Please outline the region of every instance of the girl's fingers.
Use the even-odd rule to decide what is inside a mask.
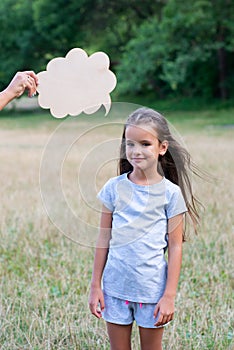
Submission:
[[[158,315],[159,309],[159,305],[157,304],[154,311],[154,315],[153,315],[155,319]]]
[[[170,317],[171,316],[164,316],[162,320],[162,325],[163,325],[167,323],[171,320]]]
[[[93,315],[98,318],[101,318],[101,311],[97,309],[93,312],[92,313]]]
[[[98,310],[97,303],[90,303],[89,305],[91,313],[98,318],[100,318],[100,310]]]
[[[92,314],[98,318],[101,318],[102,316],[102,311],[104,308],[105,307],[104,302],[104,296],[101,289],[99,288],[91,288],[89,299],[89,307]]]
[[[103,311],[105,306],[104,303],[104,298],[102,297],[101,296],[99,302],[93,302],[89,302],[89,307],[92,314],[98,318],[101,318],[102,316],[102,311]]]
[[[101,318],[102,316],[102,315],[99,305],[97,305],[95,309],[93,314],[98,318]]]
[[[103,294],[100,298],[100,305],[101,311],[103,311],[105,307],[104,298]]]
[[[163,317],[160,313],[157,321],[155,324],[155,326],[161,326],[162,324]]]
[[[161,314],[158,319],[156,323],[154,324],[157,326],[161,326],[166,324],[173,320],[173,316],[174,314],[167,315],[163,315]]]

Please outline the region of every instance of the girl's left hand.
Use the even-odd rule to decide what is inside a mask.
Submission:
[[[173,319],[175,310],[175,297],[163,296],[159,301],[156,306],[154,313],[154,318],[159,317],[154,325],[157,326],[162,326],[169,322]]]

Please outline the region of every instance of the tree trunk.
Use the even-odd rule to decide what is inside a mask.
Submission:
[[[219,85],[220,97],[224,100],[228,98],[228,91],[226,86],[227,70],[226,53],[224,48],[222,47],[220,47],[217,52],[218,60],[219,81]],[[219,41],[222,42],[223,42],[222,37],[221,37]]]

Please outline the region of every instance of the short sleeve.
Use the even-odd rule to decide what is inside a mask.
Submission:
[[[108,209],[113,212],[114,210],[114,194],[113,183],[110,179],[103,187],[97,195],[97,197],[106,207]]]
[[[171,194],[167,204],[166,207],[166,214],[168,219],[180,214],[187,212],[187,208],[185,202],[180,188],[178,187],[180,186],[176,186]]]

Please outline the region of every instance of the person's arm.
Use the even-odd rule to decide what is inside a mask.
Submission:
[[[160,326],[172,320],[174,315],[175,307],[175,302],[176,292],[179,280],[180,273],[182,260],[182,246],[183,224],[183,216],[184,215],[180,214],[168,220],[168,269],[167,280],[165,289],[164,293],[162,297],[159,301],[155,309],[154,316],[156,318],[159,312],[159,316],[155,325]]]
[[[99,318],[102,316],[101,311],[105,308],[103,293],[101,287],[101,281],[103,272],[106,262],[108,254],[109,248],[109,243],[111,236],[112,216],[112,212],[107,209],[107,208],[103,206],[101,217],[99,237],[98,236],[97,244],[95,252],[94,264],[93,269],[91,284],[89,299],[89,307],[92,314]],[[99,302],[101,310],[98,309]]]
[[[35,92],[36,94],[36,90],[38,83],[38,79],[36,75],[33,71],[26,71],[24,72],[19,72],[15,75],[10,83],[7,87],[6,89],[1,92],[0,93],[0,110],[4,108],[10,101],[17,97],[21,96],[24,92],[26,90],[28,90],[28,96],[31,97]]]

